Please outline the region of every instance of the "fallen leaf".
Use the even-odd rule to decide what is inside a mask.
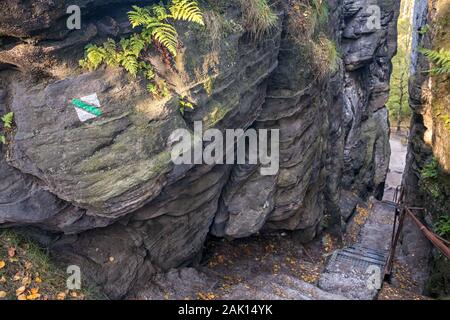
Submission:
[[[0,298],[5,298],[7,294],[6,293],[5,291],[0,291]]]
[[[16,273],[13,278],[13,281],[17,281],[21,280],[21,277],[19,273]]]
[[[9,247],[7,251],[8,251],[8,256],[11,258],[15,256],[16,252],[16,248],[14,247]]]
[[[26,300],[35,300],[39,299],[41,295],[38,293],[34,293],[36,294],[31,294],[27,296],[26,295]]]
[[[39,284],[42,283],[42,279],[40,277],[36,277],[35,280],[35,282]]]
[[[25,294],[21,294],[17,296],[18,300],[27,300],[27,296]]]
[[[7,280],[6,279],[4,276],[1,276],[0,279],[0,283],[6,283]]]
[[[114,262],[115,259],[112,255],[110,258],[109,256],[109,261],[112,262]]]
[[[3,269],[5,267],[6,263],[2,260],[0,260],[0,269]]]
[[[32,280],[28,277],[24,277],[22,280],[22,284],[23,286],[27,286],[30,285],[31,281]]]
[[[32,268],[32,263],[28,261],[25,261],[24,266],[25,264],[25,269],[29,270],[30,269]]]
[[[59,292],[61,293],[58,293],[56,297],[58,301],[59,300],[65,300],[66,294],[63,292]]]
[[[37,294],[39,292],[39,288],[33,288],[30,290],[31,294]]]
[[[16,296],[18,296],[22,294],[26,289],[26,288],[27,287],[23,286],[21,287],[16,290]]]

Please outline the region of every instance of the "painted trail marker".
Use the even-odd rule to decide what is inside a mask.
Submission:
[[[103,113],[101,109],[101,105],[96,93],[83,97],[79,99],[73,99],[72,102],[79,118],[81,122],[85,122],[91,119],[101,116]]]

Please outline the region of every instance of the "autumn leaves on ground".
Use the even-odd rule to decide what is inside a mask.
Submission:
[[[51,262],[47,253],[31,241],[9,231],[0,231],[0,300],[64,300],[69,299],[76,300],[93,298],[93,294],[89,292],[66,290],[66,280],[68,276],[62,268],[58,268]]]

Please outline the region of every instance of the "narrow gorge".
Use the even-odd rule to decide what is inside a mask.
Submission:
[[[161,44],[145,48],[143,60],[154,68],[154,85],[150,86],[144,76],[132,76],[123,68],[100,64],[95,68],[80,68],[80,60],[87,56],[85,46],[128,37],[136,33],[127,16],[133,5],[141,7],[158,4],[160,0],[72,0],[50,1],[5,0],[0,2],[0,115],[13,114],[13,121],[0,123],[5,142],[0,144],[0,229],[13,230],[38,242],[60,266],[79,265],[84,279],[109,299],[183,299],[195,283],[212,290],[221,271],[207,271],[204,266],[223,262],[221,251],[239,242],[259,254],[278,241],[285,260],[289,250],[302,251],[302,259],[327,238],[337,245],[347,244],[358,215],[377,207],[384,196],[391,153],[388,102],[393,58],[397,51],[397,26],[401,3],[397,0],[282,0],[274,1],[198,0],[203,17],[202,23],[174,21],[178,36],[175,56]],[[412,207],[427,207],[432,214],[419,217],[431,225],[450,214],[450,168],[449,93],[448,74],[430,76],[431,61],[420,52],[421,48],[448,48],[449,4],[443,0],[404,0],[413,2],[410,101],[412,112],[405,172],[403,179],[405,202]],[[275,175],[263,175],[260,164],[212,163],[174,164],[171,157],[173,131],[182,128],[192,132],[200,121],[204,131],[212,128],[224,133],[227,129],[279,130],[279,169]],[[424,266],[416,281],[416,293],[448,297],[449,263],[444,256],[438,254],[411,221],[406,221],[397,251],[402,262]],[[287,289],[285,298],[341,299],[345,292],[316,287],[321,269],[311,281],[289,275],[299,289]],[[102,113],[83,120],[72,101],[95,95]],[[244,299],[275,299],[275,295],[257,288],[256,298],[238,283],[219,298]],[[274,17],[270,25],[264,27],[251,10],[262,1]],[[81,8],[81,29],[68,30],[68,6]],[[270,278],[255,271],[253,286],[267,282],[285,283],[278,271]],[[424,179],[424,170],[432,165],[437,174]],[[332,251],[310,257],[313,262],[329,257]],[[251,239],[273,237],[259,246]],[[243,265],[235,272],[247,272]],[[246,159],[253,157],[247,149]]]

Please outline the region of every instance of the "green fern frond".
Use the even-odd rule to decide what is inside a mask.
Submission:
[[[139,69],[144,75],[146,79],[150,81],[154,80],[155,76],[155,72],[153,67],[151,64],[144,61],[140,61],[139,64]]]
[[[10,112],[5,115],[1,117],[1,119],[3,123],[4,128],[11,129],[12,127],[13,120],[14,116],[14,113],[12,112]]]
[[[419,51],[421,53],[429,59],[435,66],[435,67],[430,70],[431,73],[436,75],[443,74],[450,74],[450,50],[446,50],[442,48],[438,51],[421,48]]]
[[[86,57],[85,61],[89,68],[94,70],[98,68],[103,62],[106,55],[106,51],[103,47],[99,47],[96,45],[89,44],[86,48]]]
[[[167,81],[161,80],[157,82],[152,82],[147,85],[147,90],[154,96],[158,98],[165,98],[169,96],[170,95],[170,91],[166,82]]]
[[[130,38],[130,44],[129,44],[131,52],[137,57],[139,57],[143,49],[145,48],[146,44],[145,42],[139,35],[135,34]]]
[[[165,19],[171,18],[171,16],[167,11],[166,7],[160,4],[158,5],[153,5],[151,8],[151,10],[154,16],[160,21],[167,20]]]
[[[103,47],[105,51],[105,55],[104,60],[107,65],[117,66],[119,65],[116,42],[112,39],[108,39],[103,45]]]
[[[165,97],[171,94],[168,85],[162,80],[155,83],[155,71],[152,65],[146,61],[142,61],[142,52],[154,41],[159,45],[167,49],[167,50],[174,58],[177,54],[178,42],[178,33],[173,24],[174,20],[182,20],[204,25],[203,15],[196,0],[172,0],[169,5],[160,4],[147,7],[132,6],[132,10],[128,12],[128,18],[133,28],[141,27],[141,31],[127,38],[122,38],[118,44],[114,40],[108,39],[102,46],[92,45],[87,46],[85,50],[85,58],[80,61],[80,65],[85,68],[96,69],[103,63],[109,66],[121,66],[130,74],[135,77],[139,74],[143,75],[149,82],[147,89],[157,97]]]
[[[164,46],[171,53],[174,58],[177,54],[178,38],[178,34],[175,28],[169,24],[161,23],[156,27],[151,30],[151,34],[153,38]]]
[[[193,22],[198,24],[204,26],[203,14],[202,13],[197,2],[193,0],[173,0],[171,5],[169,9],[174,20],[181,20]]]
[[[136,56],[132,55],[124,55],[121,60],[121,64],[124,68],[129,73],[133,76],[136,77],[137,74],[139,69],[139,64],[137,60]]]
[[[2,119],[4,129],[12,129],[14,114],[13,112],[10,112],[5,115],[1,117],[1,121]],[[5,144],[6,144],[6,138],[4,134],[1,134],[0,137],[0,143]]]
[[[133,28],[134,28],[145,25],[147,23],[151,20],[153,19],[150,12],[148,8],[143,8],[136,6],[132,6],[133,10],[129,12],[128,13],[128,17],[131,24]]]
[[[147,88],[148,92],[152,94],[152,95],[156,95],[157,93],[157,87],[155,83],[152,82],[147,84]]]

